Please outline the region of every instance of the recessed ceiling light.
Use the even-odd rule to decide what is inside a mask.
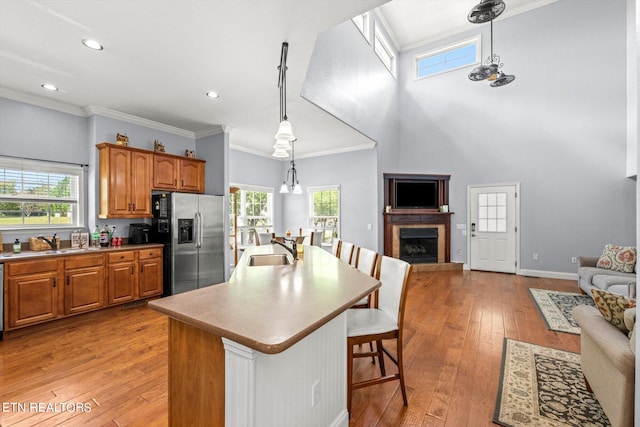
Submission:
[[[92,39],[83,39],[82,42],[85,46],[91,49],[96,50],[103,50],[103,46],[97,41]]]
[[[47,84],[42,84],[41,87],[47,90],[52,91],[56,91],[60,90],[56,86],[52,84],[46,83]]]
[[[213,91],[209,91],[205,94],[209,97],[212,98],[219,98],[220,95],[217,92]]]

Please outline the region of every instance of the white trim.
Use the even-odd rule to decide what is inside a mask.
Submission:
[[[0,97],[36,106],[53,110],[60,112],[82,117],[87,117],[86,113],[84,109],[76,106],[59,101],[51,99],[24,93],[7,88],[0,88]]]
[[[186,137],[195,138],[194,132],[146,119],[132,115],[107,108],[98,106],[89,106],[85,108],[87,116],[98,115],[150,128]]]
[[[578,274],[576,273],[557,272],[549,271],[537,270],[525,269],[521,269],[518,274],[524,276],[536,277],[543,278],[562,279],[569,280],[576,280],[576,288],[577,286]]]
[[[228,185],[231,187],[237,187],[241,189],[242,190],[256,192],[274,193],[275,192],[275,188],[273,187],[259,186],[247,184],[231,183]]]
[[[414,80],[420,80],[463,68],[466,68],[480,63],[482,55],[481,51],[482,41],[482,37],[480,33],[477,36],[425,52],[413,56],[414,72]],[[435,73],[424,76],[418,76],[418,62],[422,59],[438,55],[445,52],[451,51],[475,44],[476,48],[476,57],[474,62],[470,64],[466,64],[455,68],[451,68]]]
[[[397,52],[400,52],[400,45],[395,35],[391,29],[391,26],[386,19],[383,12],[382,12],[379,7],[374,9],[374,13],[377,19],[376,22],[379,22],[382,26],[394,47]]]
[[[230,127],[225,125],[214,125],[210,127],[193,133],[196,139],[200,139],[206,137],[223,133],[229,133],[234,129]]]

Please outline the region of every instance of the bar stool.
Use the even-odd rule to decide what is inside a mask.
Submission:
[[[352,256],[353,258],[354,245],[353,243],[342,241],[340,245],[340,250],[339,257],[340,259],[348,264],[351,264]]]
[[[370,276],[375,278],[379,258],[378,253],[367,248],[359,247],[357,250],[357,255],[352,258],[356,259],[355,266],[357,269]],[[352,308],[367,308],[372,307],[372,303],[374,292],[356,303]]]
[[[382,256],[379,275],[381,286],[379,290],[378,308],[360,309],[348,309],[347,314],[347,377],[348,386],[347,397],[347,409],[351,414],[352,390],[399,379],[404,405],[408,406],[404,380],[402,349],[404,310],[406,303],[407,285],[411,271],[411,265],[404,261],[386,256]],[[376,356],[379,360],[381,377],[353,383],[353,358],[358,357],[371,357]],[[376,341],[376,351],[354,353],[354,345],[368,343]],[[384,357],[385,353],[397,365],[398,373],[387,375],[384,365]],[[382,341],[394,339],[396,343],[396,352],[396,358],[382,345]]]
[[[337,257],[339,257],[340,247],[341,242],[340,239],[334,238],[332,240],[331,254]]]

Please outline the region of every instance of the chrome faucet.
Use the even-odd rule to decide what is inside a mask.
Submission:
[[[48,239],[41,235],[40,234],[37,238],[46,242],[46,244],[47,242],[53,251],[57,250],[57,245],[56,234],[54,234],[51,240]]]
[[[275,239],[272,239],[270,243],[273,244],[277,244],[285,248],[288,252],[292,254],[293,258],[293,260],[297,260],[297,244],[295,239],[289,239],[283,238],[284,242],[289,242],[293,245],[290,249],[286,244]]]

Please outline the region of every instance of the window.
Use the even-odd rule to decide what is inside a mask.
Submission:
[[[46,228],[75,227],[84,226],[83,210],[84,206],[84,170],[83,166],[41,161],[0,157],[0,227],[7,228]]]
[[[233,236],[237,221],[237,236],[239,245],[255,245],[255,232],[273,232],[273,195],[274,189],[270,188],[241,185],[235,185],[240,189],[231,195],[229,206],[230,210],[230,220],[231,234]],[[234,216],[233,207],[237,203],[237,217]]]
[[[392,50],[389,43],[383,33],[382,33],[376,25],[374,33],[374,50],[377,55],[386,67],[391,73],[395,78],[396,60],[395,55]]]
[[[370,38],[369,25],[370,20],[369,13],[367,12],[352,18],[352,21],[367,41],[368,43]]]
[[[483,232],[499,232],[503,233],[507,231],[507,193],[500,192],[498,193],[482,193],[478,194],[478,220],[479,222],[478,231]]]
[[[323,244],[330,245],[333,238],[340,238],[339,230],[340,218],[340,193],[339,186],[318,187],[309,187],[308,191],[309,197],[309,227],[318,230],[324,230]]]
[[[475,38],[468,40],[420,55],[415,57],[416,67],[416,79],[427,77],[479,63],[480,61],[480,36]]]

